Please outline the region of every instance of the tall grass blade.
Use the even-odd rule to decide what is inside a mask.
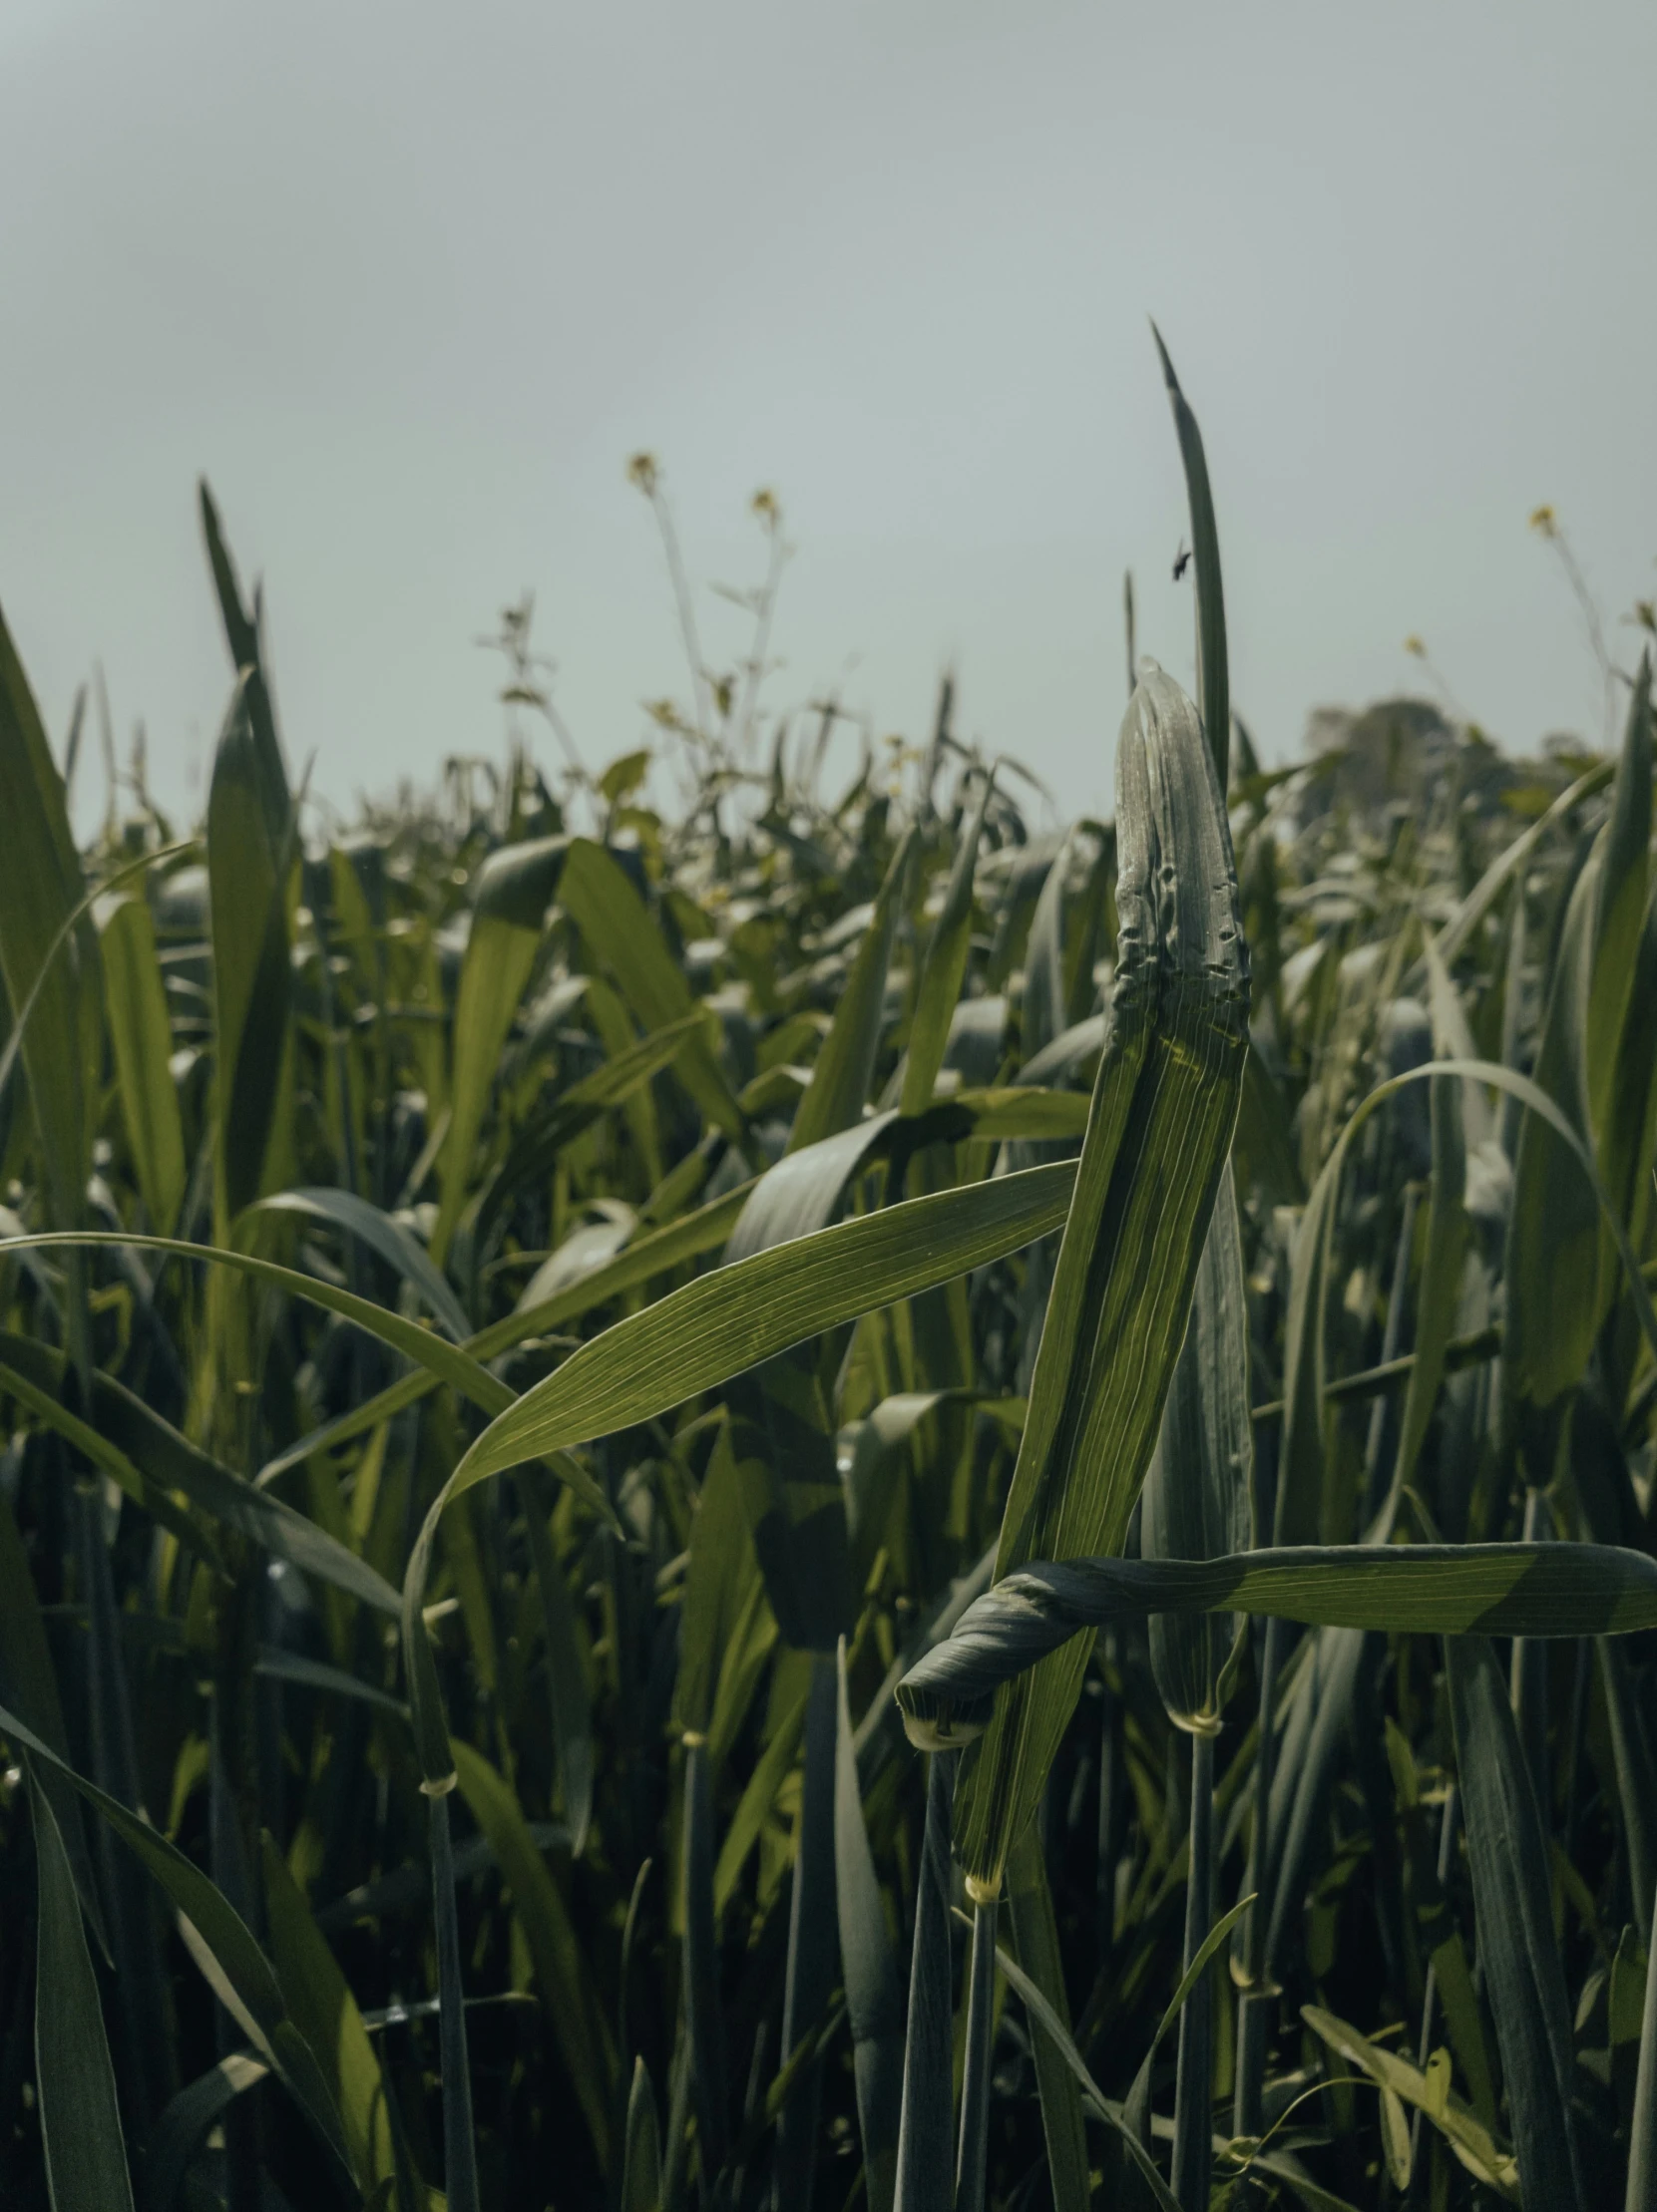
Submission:
[[[684,1972],[685,2012],[704,2185],[709,2187],[725,2165],[729,2145],[727,2067],[718,1961],[717,1925],[714,1904],[714,1842],[706,1740],[693,1733],[685,1738],[684,1793]]]
[[[1569,2010],[1552,1920],[1546,1842],[1504,1683],[1488,1643],[1482,1637],[1457,1637],[1447,1644],[1447,1663],[1462,1806],[1473,1887],[1479,1958],[1500,2051],[1524,2212],[1554,2212],[1583,2202],[1570,2109],[1574,2070]],[[1580,1546],[1543,1546],[1540,1553],[1573,1552]]]
[[[661,2163],[658,2116],[648,2071],[641,2056],[635,2060],[627,2107],[624,2160],[621,2196],[621,2212],[658,2212],[661,2189]]]
[[[1041,1991],[1056,2018],[1069,2027],[1060,1941],[1039,1835],[1034,1823],[1024,1830],[1008,1862],[1008,1902],[1019,1963]],[[1054,2212],[1087,2212],[1091,2192],[1081,2098],[1062,2051],[1039,2028],[1032,2039]]]
[[[1648,1958],[1635,2092],[1629,2135],[1628,2165],[1624,2212],[1657,2212],[1657,1946],[1648,1941]],[[1649,1921],[1655,1910],[1648,1902],[1646,1909]]]
[[[1195,596],[1198,685],[1197,704],[1213,755],[1221,795],[1227,791],[1231,718],[1225,617],[1217,530],[1202,438],[1195,417],[1183,393],[1159,330],[1151,324],[1173,413],[1185,477],[1190,518]]]
[[[1538,1082],[1494,1062],[1435,1060],[1400,1072],[1374,1087],[1351,1116],[1316,1181],[1294,1240],[1284,1378],[1284,1420],[1273,1537],[1278,1546],[1308,1541],[1318,1534],[1323,1517],[1324,1470],[1323,1423],[1327,1380],[1324,1317],[1333,1261],[1335,1211],[1342,1172],[1354,1140],[1376,1110],[1413,1082],[1452,1077],[1486,1083],[1519,1100],[1527,1110],[1527,1122],[1542,1122],[1561,1143],[1555,1164],[1561,1180],[1573,1170],[1595,1205],[1616,1250],[1637,1325],[1657,1353],[1657,1314],[1637,1257],[1599,1173],[1590,1147],[1558,1102]],[[1507,1243],[1507,1268],[1511,1272],[1518,1203],[1517,1189]],[[1561,1336],[1577,1326],[1576,1316],[1560,1316]]]
[[[324,2142],[349,2170],[340,2118],[307,2046],[287,2013],[277,1980],[245,1924],[208,1877],[146,1821],[92,1784],[61,1759],[15,1714],[0,1706],[0,1727],[15,1744],[64,1777],[134,1851],[178,1909],[180,1933],[219,2000],[227,2006],[266,2060],[282,2078]]]
[[[1116,2134],[1159,2212],[1182,2212],[1127,2116],[1126,2109],[1103,2096],[1068,2032],[1034,1980],[1004,1949],[998,1956],[1001,1970],[1030,2013],[1063,2055],[1088,2107]]]
[[[165,1982],[149,1884],[106,1826],[98,1832],[121,2020],[121,2079],[129,2121],[141,2138],[177,2084],[171,2070]],[[91,1484],[81,1483],[77,1498],[83,1588],[88,1610],[88,1711],[93,1772],[100,1786],[135,1812],[142,1811],[132,1708],[109,1555],[103,1535],[103,1501]]]
[[[1641,1715],[1639,1687],[1623,1651],[1614,1640],[1600,1638],[1597,1647],[1617,1788],[1617,1810],[1623,1837],[1632,1907],[1641,1942],[1649,1948],[1653,1942],[1652,1901],[1657,1884],[1657,1776]]]
[[[598,1999],[571,1916],[510,1784],[472,1745],[458,1741],[453,1747],[459,1787],[473,1817],[492,1847],[513,1898],[556,2040],[589,2129],[602,2172],[611,2170],[618,2064],[610,2022]]]
[[[48,1796],[58,1836],[68,1858],[84,1911],[100,1952],[109,1959],[110,1948],[78,1798],[64,1770],[69,1764],[68,1741],[57,1679],[25,1547],[9,1500],[0,1493],[0,1699],[23,1717],[32,1734],[47,1745],[53,1757],[34,1766],[34,1786]]]
[[[900,1109],[906,1115],[919,1114],[930,1104],[938,1074],[941,1069],[968,962],[973,913],[974,877],[985,821],[994,789],[994,771],[983,779],[976,805],[957,846],[943,901],[926,952],[908,1042]]]
[[[952,2043],[954,2007],[950,1912],[952,1879],[950,1841],[955,1754],[942,1752],[929,1758],[927,1803],[909,1980],[907,2025],[894,2212],[948,2212],[952,2197],[954,2118]]]
[[[1446,1349],[1455,1328],[1469,1229],[1463,1201],[1466,1168],[1460,1087],[1448,1080],[1431,1085],[1432,1166],[1425,1255],[1417,1300],[1415,1359],[1409,1374],[1392,1481],[1395,1498],[1412,1483],[1434,1412],[1445,1369]]]
[[[428,1798],[440,2007],[440,2062],[446,2202],[450,2212],[481,2212],[481,2195],[477,2168],[472,2096],[459,1940],[455,1876],[448,1790]]]
[[[897,1691],[911,1739],[925,1749],[957,1744],[988,1724],[997,1687],[1084,1629],[1143,1613],[1232,1610],[1330,1628],[1447,1635],[1567,1637],[1629,1633],[1657,1626],[1657,1560],[1621,1547],[1509,1543],[1450,1546],[1410,1545],[1267,1549],[1208,1562],[1095,1559],[1028,1566],[970,1605],[952,1635],[913,1665]]]
[[[450,1501],[493,1473],[648,1417],[846,1319],[957,1275],[1031,1241],[1061,1220],[1074,1171],[1064,1163],[897,1205],[790,1242],[694,1282],[593,1340],[483,1431],[433,1503],[411,1554],[404,1587],[404,1646],[421,1755],[429,1780],[440,1781],[449,1770],[446,1731],[421,1610],[437,1528]]]
[[[89,913],[73,920],[85,897],[82,874],[69,823],[64,791],[29,685],[4,618],[0,615],[0,818],[7,827],[7,862],[0,874],[0,980],[21,1025],[21,1052],[46,1173],[52,1221],[70,1227],[80,1218],[99,1101],[103,992],[97,933]],[[68,935],[59,951],[56,940],[68,924]]]
[[[572,1837],[572,1855],[579,1859],[585,1848],[592,1813],[595,1765],[593,1703],[578,1635],[576,1610],[552,1541],[551,1520],[556,1500],[551,1480],[539,1470],[526,1468],[521,1479],[531,1558],[540,1602],[548,1674],[548,1689],[563,1812]]]
[[[783,2068],[804,2049],[826,2015],[835,1981],[837,1958],[835,1839],[836,1744],[838,1731],[836,1663],[818,1653],[812,1659],[792,1892],[779,2059]],[[772,2197],[775,2212],[809,2212],[814,2190],[822,2068],[819,2049],[793,2082],[779,2111]]]
[[[545,917],[561,882],[569,841],[552,837],[514,846],[490,854],[480,870],[455,1008],[449,1122],[443,1148],[441,1209],[431,1239],[433,1259],[442,1265],[464,1204],[469,1170],[504,1045],[542,944]]]
[[[1249,1397],[1248,1325],[1242,1245],[1230,1162],[1222,1173],[1197,1274],[1188,1325],[1167,1395],[1158,1441],[1144,1483],[1140,1551],[1146,1559],[1205,1559],[1248,1550],[1253,1536],[1253,1441]],[[1224,1617],[1155,1614],[1149,1624],[1150,1659],[1158,1692],[1176,1726],[1210,1734],[1219,1728],[1222,1677],[1235,1643],[1236,1624]]]
[[[248,674],[234,692],[216,747],[207,805],[207,838],[211,919],[218,1224],[220,1231],[260,1193],[268,1167],[278,1167],[291,990],[287,899],[294,857],[293,815],[279,758],[250,703],[257,678]]]
[[[834,1022],[818,1056],[810,1084],[795,1115],[787,1149],[792,1154],[858,1123],[869,1094],[883,1022],[887,976],[892,948],[903,910],[914,839],[913,832],[902,841],[889,866],[837,1007]]]
[[[996,1955],[997,1899],[974,1898],[968,2001],[963,2058],[962,2098],[956,2172],[955,2212],[985,2212]]]
[[[269,1938],[280,1984],[292,2020],[307,2042],[339,2111],[353,2175],[364,2197],[398,2178],[397,2141],[389,2089],[357,2004],[283,1857],[267,1832],[260,1837],[262,1882]]]
[[[839,1650],[834,1821],[837,1918],[843,1981],[853,2041],[855,2077],[867,2196],[873,2212],[891,2212],[895,2188],[904,2063],[904,2041],[901,1999],[879,1886],[870,1850],[859,1788],[842,1642]]]
[[[177,1087],[171,1070],[172,1036],[151,909],[144,898],[120,895],[99,910],[99,941],[106,988],[106,1013],[128,1141],[150,1225],[164,1235],[174,1232],[187,1181],[186,1147]]]
[[[684,974],[631,884],[610,852],[586,839],[573,840],[559,889],[560,902],[599,957],[611,968],[635,1015],[649,1032],[661,1031],[693,1011],[695,1003]],[[695,1040],[675,1061],[675,1073],[709,1122],[735,1139],[744,1137],[744,1118],[706,1036]]]
[[[39,1891],[35,2044],[41,2131],[53,2212],[131,2212],[133,2199],[108,2043],[73,1874],[49,1799],[31,1784]]]
[[[1032,1559],[1119,1551],[1151,1451],[1238,1104],[1249,980],[1228,829],[1212,760],[1191,702],[1160,671],[1148,666],[1124,721],[1117,751],[1120,932],[1112,1018],[1051,1292],[996,1566],[1003,1577]],[[1079,1691],[1087,1647],[1079,1643],[1013,1689],[985,1744],[964,1761],[957,1803],[956,1852],[972,1876],[995,1885],[1014,1837],[1028,1818]]]
[[[1211,2159],[1212,2043],[1212,1978],[1199,1972],[1180,2011],[1172,2186],[1183,2212],[1207,2212]],[[1213,1915],[1214,1860],[1213,1839],[1213,1736],[1201,1733],[1191,1734],[1191,1808],[1183,1962],[1189,1971],[1208,1939]]]

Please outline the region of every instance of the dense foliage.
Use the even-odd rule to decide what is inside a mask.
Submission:
[[[503,774],[471,763],[340,830],[290,788],[260,637],[207,497],[203,521],[234,678],[201,833],[180,840],[136,780],[84,853],[14,645],[1,629],[0,1404],[0,2198],[20,2206],[839,2207],[1485,2203],[1657,2202],[1657,2084],[1638,2077],[1656,1876],[1657,919],[1648,677],[1620,689],[1618,747],[1510,764],[1463,724],[1405,701],[1340,729],[1310,763],[1264,773],[1229,705],[1216,539],[1199,436],[1169,371],[1196,549],[1199,701],[1147,665],[1122,728],[1115,818],[1048,831],[1032,780],[958,741],[947,684],[928,747],[872,747],[839,797],[822,791],[838,710],[762,707],[774,558],[747,657],[728,677],[693,660],[690,698],[651,709],[679,800],[650,805],[644,750],[590,775],[556,717],[519,608],[501,631],[516,735]]]

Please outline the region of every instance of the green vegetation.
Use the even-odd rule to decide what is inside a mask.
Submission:
[[[654,463],[631,469],[661,519],[693,671],[689,702],[651,709],[683,804],[650,806],[643,750],[590,774],[541,683],[525,605],[502,628],[509,713],[549,723],[561,766],[548,778],[518,727],[505,774],[454,763],[440,799],[372,809],[345,835],[292,790],[251,603],[204,491],[206,545],[234,674],[201,834],[181,839],[142,790],[84,854],[19,658],[0,628],[0,2197],[9,2206],[840,2212],[1118,2207],[1657,2204],[1657,922],[1649,672],[1605,675],[1621,729],[1610,751],[1506,763],[1467,726],[1407,702],[1334,730],[1309,766],[1264,772],[1230,707],[1218,543],[1199,429],[1163,355],[1191,508],[1199,697],[1144,662],[1120,732],[1114,818],[1036,835],[1024,773],[957,740],[949,685],[924,752],[871,748],[843,797],[821,792],[836,708],[760,720],[781,517],[755,502],[772,556],[741,665],[705,668]]]

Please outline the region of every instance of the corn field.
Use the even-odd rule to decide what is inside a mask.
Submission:
[[[423,2212],[1076,2212],[1109,2207],[1657,2207],[1657,922],[1649,663],[1613,685],[1617,741],[1516,766],[1450,723],[1265,772],[1230,704],[1219,543],[1199,427],[1162,355],[1189,501],[1198,696],[1134,653],[1111,819],[1038,828],[1028,775],[959,738],[947,684],[929,747],[865,753],[849,789],[823,796],[835,705],[784,718],[761,706],[776,559],[735,672],[704,668],[683,591],[690,694],[652,709],[681,799],[650,804],[643,749],[590,773],[539,681],[523,608],[501,632],[520,743],[343,827],[293,784],[251,599],[204,487],[203,529],[231,671],[203,827],[182,833],[134,782],[84,851],[53,752],[11,636],[0,625],[0,2200],[8,2207]],[[653,463],[632,467],[683,578]],[[558,767],[539,769],[524,719],[551,724]]]

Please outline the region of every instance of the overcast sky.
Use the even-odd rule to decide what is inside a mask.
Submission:
[[[490,666],[472,641],[527,586],[567,720],[596,764],[639,741],[641,700],[685,685],[658,542],[623,464],[640,447],[661,460],[714,660],[736,649],[735,619],[706,586],[751,581],[763,553],[746,500],[773,485],[792,545],[768,697],[779,706],[834,684],[882,730],[925,731],[941,667],[959,666],[962,727],[1033,761],[1071,811],[1106,807],[1122,695],[1121,570],[1139,577],[1142,646],[1189,680],[1190,597],[1168,572],[1185,521],[1177,454],[1145,317],[1156,315],[1204,429],[1219,512],[1237,704],[1270,755],[1299,747],[1308,709],[1423,684],[1401,641],[1419,632],[1462,705],[1510,747],[1599,723],[1599,686],[1570,595],[1526,515],[1551,501],[1611,621],[1657,584],[1656,9],[1646,0],[1407,5],[851,4],[566,4],[4,0],[0,36],[0,599],[59,743],[77,684],[101,656],[122,737],[144,716],[158,788],[175,803],[199,786],[229,680],[195,523],[194,480],[209,475],[244,571],[262,573],[287,749],[338,802],[499,740]]]

